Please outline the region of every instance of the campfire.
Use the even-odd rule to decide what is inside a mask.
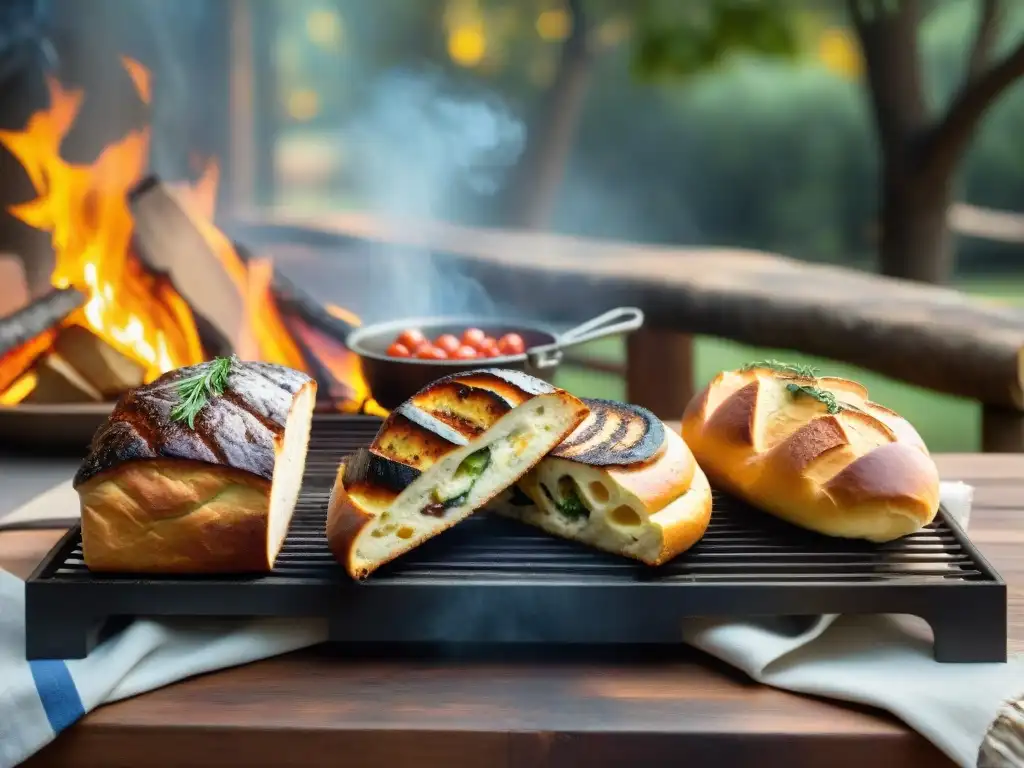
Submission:
[[[59,154],[62,140],[74,124],[83,96],[50,79],[50,106],[33,115],[21,132],[0,131],[0,142],[20,161],[37,192],[36,199],[13,207],[9,212],[25,223],[50,234],[55,256],[50,291],[0,322],[0,405],[104,402],[114,400],[125,390],[153,380],[166,371],[226,354],[282,364],[307,372],[319,382],[319,410],[350,412],[379,412],[360,373],[358,358],[347,350],[343,340],[360,319],[338,306],[320,305],[276,271],[271,258],[249,255],[212,224],[219,168],[211,159],[195,183],[171,185],[146,174],[150,128],[133,131],[106,147],[91,165],[66,163]],[[150,104],[150,73],[135,61],[122,60],[143,103]]]

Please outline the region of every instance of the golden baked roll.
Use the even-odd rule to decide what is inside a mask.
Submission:
[[[907,420],[890,410],[870,401],[864,386],[842,378],[816,376],[808,368],[770,361],[720,373],[689,403],[682,420],[682,436],[714,486],[794,524],[831,536],[884,542],[909,534],[932,522],[939,507],[939,478],[937,468],[919,434]]]
[[[652,565],[660,565],[693,546],[704,535],[710,520],[712,502],[710,484],[683,440],[650,412],[637,406],[604,400],[583,399],[591,414],[563,443],[488,508],[498,513],[537,527],[555,535]]]
[[[577,397],[520,371],[487,369],[453,375],[431,383],[392,412],[383,424],[371,445],[348,458],[338,470],[328,509],[327,534],[330,550],[353,578],[362,579],[386,563],[463,520],[517,480],[575,429],[589,411]]]
[[[317,383],[303,372],[267,363],[222,359],[173,371],[120,397],[106,423],[95,433],[90,449],[73,482],[80,498],[84,562],[95,571],[189,573],[266,571],[272,568],[286,536],[301,487]]]

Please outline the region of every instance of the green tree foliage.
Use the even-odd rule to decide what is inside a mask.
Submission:
[[[786,57],[793,57],[799,51],[799,35],[794,23],[799,9],[792,0],[710,0],[699,2],[674,2],[670,0],[639,0],[631,5],[634,24],[634,71],[643,77],[656,79],[693,75],[719,63],[728,56],[741,53]]]

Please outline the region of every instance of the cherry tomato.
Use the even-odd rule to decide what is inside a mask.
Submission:
[[[411,357],[411,352],[407,347],[401,343],[395,342],[387,350],[387,355],[393,357]]]
[[[461,345],[455,352],[451,354],[451,357],[455,359],[474,359],[478,356],[478,352],[474,347],[467,345]]]
[[[522,354],[525,350],[525,342],[519,334],[511,333],[501,337],[497,344],[498,348],[503,355],[515,355]]]
[[[465,330],[462,337],[462,343],[469,346],[479,348],[480,343],[486,338],[486,334],[479,328],[470,328]]]
[[[501,354],[496,341],[493,339],[485,339],[477,348],[480,357],[490,358],[500,356]]]
[[[423,333],[417,329],[406,329],[399,334],[395,341],[410,350],[416,350],[422,344],[427,341]]]
[[[416,357],[422,359],[444,360],[448,358],[448,353],[444,350],[434,346],[421,346],[416,353]]]
[[[443,350],[451,356],[461,345],[460,340],[452,334],[444,334],[435,338],[434,346]]]

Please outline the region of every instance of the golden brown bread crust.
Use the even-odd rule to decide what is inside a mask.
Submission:
[[[234,469],[185,460],[152,459],[127,463],[85,481],[78,489],[81,501],[83,548],[86,566],[95,571],[146,573],[179,573],[264,571],[272,567],[267,558],[268,516],[270,483],[261,477]]]
[[[383,423],[371,445],[348,458],[338,471],[328,506],[327,532],[328,544],[335,557],[354,579],[364,579],[374,570],[423,542],[410,538],[407,546],[396,546],[383,558],[372,565],[358,562],[356,551],[360,538],[381,522],[379,518],[402,491],[449,453],[468,445],[515,408],[540,395],[553,396],[578,412],[573,428],[585,418],[589,410],[578,398],[541,380],[520,372],[498,369],[481,369],[445,377],[430,384],[393,411]],[[438,523],[435,535],[457,523],[461,518],[452,516]],[[529,470],[524,466],[515,478]]]
[[[700,541],[706,532],[710,521],[713,507],[712,494],[709,482],[700,467],[695,465],[695,471],[691,478],[691,482],[686,493],[661,508],[652,518],[661,527],[663,536],[661,549],[654,558],[640,558],[649,565],[657,566],[665,563],[691,548]]]
[[[692,453],[681,438],[672,431],[665,429],[659,450],[646,461],[631,465],[602,467],[614,482],[639,498],[650,513],[655,513],[672,502],[691,487],[694,477],[700,470]]]
[[[284,448],[286,424],[298,397],[314,401],[316,383],[304,373],[270,363],[234,362],[223,396],[211,398],[195,418],[194,429],[169,417],[178,400],[177,385],[180,380],[203,370],[204,365],[175,370],[122,396],[105,424],[99,428],[73,481],[81,502],[84,559],[88,568],[99,571],[189,573],[265,571],[273,567],[268,546],[272,526],[270,511],[275,465]]]
[[[809,378],[767,368],[721,372],[689,403],[682,420],[682,435],[713,485],[795,524],[828,535],[884,542],[910,533],[933,521],[939,506],[939,473],[919,434],[903,417],[868,400],[866,389],[854,382],[831,377]],[[807,388],[835,396],[834,409],[807,392]]]

